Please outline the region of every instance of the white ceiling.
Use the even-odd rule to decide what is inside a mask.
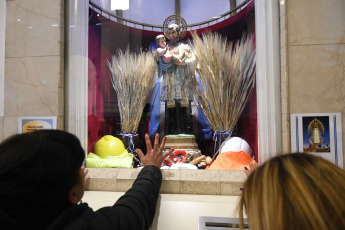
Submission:
[[[175,14],[175,0],[129,0],[129,10],[123,10],[123,17],[136,21],[156,25],[162,25],[165,19],[169,16]],[[227,12],[230,10],[230,0],[180,0],[180,16],[186,20],[187,24],[191,24],[196,23],[207,20]],[[111,11],[111,0],[91,0],[100,6],[105,9]],[[236,0],[237,6],[245,0]],[[114,0],[117,1],[126,1],[124,0]]]

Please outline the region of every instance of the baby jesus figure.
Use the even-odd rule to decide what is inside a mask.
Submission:
[[[175,49],[171,50],[169,46],[170,45],[166,45],[166,41],[164,35],[158,35],[156,38],[156,42],[158,49],[157,47],[157,52],[158,56],[162,57],[164,63],[170,63],[173,59],[175,63],[182,63],[185,61],[181,60],[184,58],[185,54],[185,52],[184,51],[182,55],[179,54],[179,50],[177,49]]]

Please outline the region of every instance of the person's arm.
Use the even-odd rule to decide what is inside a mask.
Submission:
[[[114,229],[149,229],[152,223],[154,217],[160,188],[162,180],[162,177],[160,167],[163,161],[173,150],[173,149],[162,155],[166,139],[164,139],[160,147],[159,144],[159,135],[156,134],[154,146],[153,149],[150,142],[149,136],[146,134],[145,138],[147,147],[147,153],[145,156],[141,150],[137,149],[138,154],[144,167],[140,172],[132,186],[114,205],[113,207],[109,207],[103,208],[96,212],[105,217],[110,227],[114,227]]]
[[[102,220],[108,222],[108,226],[115,229],[131,229],[135,230],[140,229],[149,229],[154,218],[162,177],[160,170],[156,167],[151,165],[152,166],[147,166],[142,169],[132,186],[112,207],[106,207],[96,211],[103,217]]]

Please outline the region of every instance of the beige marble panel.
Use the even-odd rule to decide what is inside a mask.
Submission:
[[[90,177],[86,185],[86,190],[91,191],[116,191],[117,183],[117,177],[119,172],[119,168],[106,168],[108,169],[102,168],[88,168],[88,174]]]
[[[243,183],[247,177],[246,176],[243,170],[162,170],[163,178],[162,185],[160,191],[163,194],[183,194],[206,195],[240,195],[240,188],[243,187]],[[115,169],[103,168],[101,169],[89,168],[90,179],[85,190],[92,191],[110,191],[125,192],[132,187],[132,185],[141,169]],[[182,174],[181,180],[178,171]],[[201,176],[197,176],[197,172],[201,174]]]
[[[61,48],[63,36],[61,36],[62,31],[61,24],[61,13],[63,10],[60,0],[45,1],[37,0],[26,0],[24,1],[7,1],[6,50],[6,57],[42,56],[49,55],[59,55]]]
[[[62,37],[61,40],[59,42],[60,51],[59,55],[60,53],[60,58],[62,59],[60,69],[60,73],[64,75],[65,71],[64,61],[65,57],[65,43],[62,41],[64,41],[64,37]],[[59,33],[62,35],[60,36],[64,36],[64,33]],[[67,56],[67,53],[66,54]]]
[[[58,116],[57,119],[57,129],[61,130],[65,130],[64,125],[64,118],[65,120],[64,116]]]
[[[246,179],[247,177],[244,171],[245,170],[216,170],[219,172],[220,178],[220,182],[236,182],[243,183]]]
[[[311,44],[345,43],[345,0],[331,0],[333,1],[323,0],[306,1],[296,0],[288,0],[287,7],[285,10],[288,19],[287,23],[288,31],[288,44],[292,45]]]
[[[287,56],[287,47],[286,45],[282,47],[281,46],[280,53],[281,58],[280,63],[282,68],[283,67],[287,66],[288,62],[287,64],[287,58],[286,60]]]
[[[243,187],[243,183],[236,182],[238,183],[221,182],[220,187],[221,185],[220,190],[221,190],[220,193],[222,195],[241,195],[242,193],[241,189]]]
[[[181,177],[181,171],[179,170],[171,170],[167,169],[169,170],[161,170],[162,174],[162,179],[163,179],[160,191],[162,193],[179,194],[181,191],[181,185],[180,181]]]
[[[59,82],[58,87],[64,89],[65,87],[65,80],[64,65],[64,57],[62,56],[60,56],[60,65],[59,78]]]
[[[4,117],[2,116],[0,116],[0,143],[4,138]]]
[[[343,154],[343,167],[345,170],[345,159],[344,161],[345,157],[345,113],[342,113],[342,138]]]
[[[204,181],[219,182],[220,178],[219,174],[219,170],[195,170],[181,169],[181,181]]]
[[[117,191],[121,192],[125,192],[132,187],[132,185],[137,177],[141,169],[135,168],[137,169],[120,169],[117,178]]]
[[[332,45],[320,45],[298,46],[289,46],[288,50],[289,54],[289,87],[290,113],[300,113],[345,112],[345,56],[345,44],[338,45],[334,44]]]
[[[219,195],[221,194],[220,189],[220,182],[218,181],[215,182],[211,181],[181,181],[181,193],[184,194],[191,194],[210,195]]]
[[[285,29],[286,31],[286,15],[285,8],[286,10],[285,0],[280,0],[280,13],[279,11],[280,15],[280,32],[284,31]]]
[[[243,187],[243,184],[247,177],[244,171],[245,170],[221,170],[219,171],[220,175],[220,189],[221,195],[238,195],[242,194],[240,188]]]
[[[287,69],[289,69],[285,66],[283,67],[281,67],[281,95],[282,105],[281,103],[282,109],[282,113],[288,113],[289,111],[289,91],[288,76]]]
[[[58,88],[58,115],[60,116],[64,116],[65,101],[64,98],[65,100],[64,94],[65,92],[63,88]]]
[[[140,172],[141,169],[137,168],[133,169],[120,169],[118,174],[117,179],[122,180],[120,179],[124,180],[123,179],[135,180]]]
[[[160,190],[161,193],[172,194],[180,194],[181,192],[181,181],[179,180],[174,181],[168,180],[168,181],[163,179],[162,184]]]
[[[133,179],[119,179],[117,180],[116,191],[119,192],[125,192],[131,188],[135,180]]]
[[[4,119],[4,130],[3,128],[4,134],[4,138],[6,138],[10,136],[18,133],[18,117],[9,117],[5,116]]]
[[[59,96],[58,91],[59,79],[60,57],[56,56],[47,56],[45,57],[6,58],[5,61],[5,104],[5,116],[18,116],[51,115],[58,115]]]
[[[291,153],[291,142],[290,129],[287,131],[283,131],[282,134],[283,148],[282,150],[283,154],[290,153]]]
[[[113,178],[114,179],[108,178],[100,178],[94,179],[96,178],[90,178],[86,184],[86,190],[89,191],[116,191],[117,187],[117,180]]]
[[[282,116],[282,128],[283,132],[285,131],[289,131],[290,129],[290,114],[286,113],[283,113]]]
[[[291,151],[291,147],[290,130],[290,114],[288,113],[283,113],[282,116],[282,137],[283,153],[288,153]]]
[[[119,168],[88,168],[88,174],[90,177],[91,178],[117,178],[120,170]]]
[[[281,48],[285,46],[286,46],[286,40],[287,34],[286,30],[282,30],[280,33],[280,46]],[[287,63],[281,63],[281,65],[285,64]]]
[[[181,178],[181,172],[180,170],[176,170],[170,169],[172,170],[166,169],[162,170],[161,169],[162,175],[163,180],[172,181],[180,180]]]
[[[181,170],[181,193],[186,194],[201,194],[205,195],[210,194],[220,194],[220,180],[219,171],[217,170]]]

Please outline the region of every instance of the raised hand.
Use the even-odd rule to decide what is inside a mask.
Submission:
[[[90,176],[89,178],[88,171],[88,170],[89,169],[85,168],[85,166],[81,166],[81,170],[83,171],[82,175],[83,173],[83,178],[85,182],[89,180]]]
[[[156,167],[160,168],[165,158],[175,150],[173,149],[172,149],[163,154],[164,147],[166,142],[166,138],[164,138],[160,146],[159,143],[159,135],[160,134],[156,133],[153,148],[152,148],[150,140],[148,134],[145,134],[145,138],[147,150],[147,152],[145,156],[142,151],[139,149],[134,150],[138,153],[138,154],[143,165],[143,166],[152,165],[156,166]]]
[[[255,169],[259,167],[258,163],[255,161],[253,161],[249,163],[249,170],[246,166],[245,168],[245,172],[248,177]]]

